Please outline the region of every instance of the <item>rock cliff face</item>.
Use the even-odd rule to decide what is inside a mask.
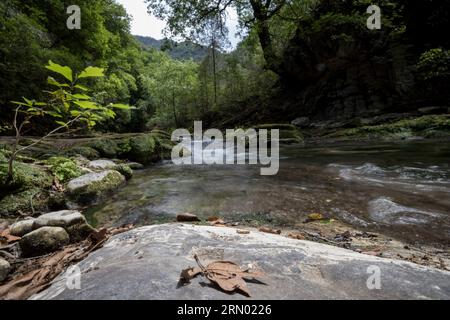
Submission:
[[[450,273],[405,262],[368,256],[343,249],[306,241],[295,240],[276,235],[254,232],[247,234],[238,234],[236,229],[175,224],[142,227],[117,236],[108,241],[103,248],[95,252],[79,264],[81,289],[70,290],[66,287],[68,274],[61,274],[49,289],[33,297],[33,299],[178,299],[182,300],[199,299],[248,299],[239,294],[229,295],[211,286],[205,278],[198,277],[185,286],[177,286],[181,270],[197,265],[192,255],[197,254],[204,264],[212,261],[225,260],[233,261],[243,267],[251,265],[263,270],[266,275],[263,279],[265,284],[247,283],[253,299],[450,299]],[[380,289],[373,289],[374,282],[369,278],[379,271]]]
[[[439,36],[437,26],[448,29],[448,19],[439,18],[439,22],[433,23],[439,16],[444,17],[450,5],[424,4],[415,9],[411,3],[397,3],[390,8],[384,1],[379,4],[382,9],[382,30],[370,30],[366,27],[367,13],[367,5],[357,1],[332,1],[322,0],[310,18],[302,20],[298,25],[295,35],[288,43],[280,58],[282,62],[280,75],[282,86],[281,94],[273,100],[280,102],[274,104],[279,111],[293,119],[306,116],[314,120],[343,120],[359,117],[365,117],[396,112],[402,113],[414,111],[421,107],[450,105],[450,95],[441,83],[448,81],[448,62],[439,59],[440,74],[447,73],[447,78],[437,81],[430,79],[424,80],[418,66],[422,54],[428,50],[441,47],[448,50],[448,41]],[[420,15],[419,19],[408,17],[409,11],[414,15]],[[429,32],[428,39],[423,39],[424,29]],[[420,29],[420,34],[414,31]]]

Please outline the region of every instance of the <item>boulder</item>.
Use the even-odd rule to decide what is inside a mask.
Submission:
[[[0,258],[0,283],[5,280],[9,273],[11,269],[11,267],[8,261],[4,260],[5,259]]]
[[[80,212],[73,210],[64,210],[55,212],[44,214],[34,219],[31,219],[20,221],[12,225],[10,229],[10,233],[15,236],[21,237],[33,231],[42,227],[62,227],[68,232],[71,242],[75,242],[83,240],[91,233],[96,230],[88,224],[85,217]]]
[[[55,212],[45,214],[38,217],[35,221],[35,229],[47,226],[54,227],[61,227],[65,229],[68,233],[70,237],[71,242],[75,242],[80,241],[84,239],[95,230],[88,224],[85,217],[79,211],[71,210],[65,210],[61,211]]]
[[[42,255],[50,253],[55,251],[70,243],[70,238],[68,233],[63,228],[59,227],[42,227],[25,235],[19,242],[20,248],[22,252],[22,256],[26,257],[30,257]]]
[[[85,205],[94,203],[104,194],[117,188],[125,182],[125,177],[115,170],[109,170],[100,172],[87,174],[72,180],[68,183],[67,190],[69,199],[75,203]]]
[[[87,165],[88,168],[96,170],[107,170],[114,169],[114,168],[116,165],[117,164],[110,160],[93,160],[95,161],[90,161]]]
[[[36,229],[34,223],[35,223],[35,219],[29,219],[25,220],[19,221],[10,226],[10,234],[14,236],[21,237],[26,234]]]
[[[309,241],[291,239],[278,235],[256,232],[240,236],[234,228],[186,225],[176,223],[143,227],[113,237],[105,243],[104,247],[94,252],[85,260],[76,265],[80,268],[82,280],[81,290],[71,290],[67,288],[67,274],[62,274],[55,279],[51,287],[31,299],[103,300],[114,299],[125,300],[130,299],[161,300],[174,299],[178,300],[207,299],[249,299],[239,294],[227,294],[210,285],[204,277],[198,276],[187,285],[177,287],[181,270],[198,265],[193,257],[196,253],[204,264],[219,260],[229,260],[243,267],[256,266],[264,272],[263,284],[252,282],[247,283],[253,299],[276,299],[450,299],[450,272],[417,265],[412,263],[370,256],[343,249]],[[374,270],[380,273],[380,289],[374,288],[373,283]]]

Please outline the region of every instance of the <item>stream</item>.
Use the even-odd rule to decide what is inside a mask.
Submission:
[[[261,176],[259,165],[191,165],[177,166],[167,161],[141,171],[137,171],[128,184],[102,203],[85,212],[89,221],[97,226],[114,226],[131,223],[137,226],[172,221],[178,213],[190,212],[204,218],[215,216],[223,217],[227,221],[241,221],[260,220],[274,225],[292,227],[303,222],[310,213],[321,213],[328,217],[340,220],[362,230],[379,232],[395,238],[415,243],[450,244],[450,143],[437,141],[405,141],[396,143],[341,144],[317,146],[282,146],[280,150],[280,170],[276,176]]]

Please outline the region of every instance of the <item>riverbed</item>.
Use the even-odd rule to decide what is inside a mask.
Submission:
[[[259,165],[187,165],[179,166],[167,161],[137,172],[127,185],[98,205],[88,210],[86,214],[91,223],[97,226],[114,226],[131,223],[138,226],[173,221],[177,214],[188,212],[203,218],[214,216],[242,223],[255,220],[272,225],[287,227],[294,227],[304,222],[311,213],[319,213],[329,218],[341,221],[358,229],[377,232],[412,243],[440,244],[450,244],[450,143],[443,141],[404,141],[395,143],[350,143],[301,146],[297,145],[283,146],[280,151],[280,170],[276,176],[261,176]]]

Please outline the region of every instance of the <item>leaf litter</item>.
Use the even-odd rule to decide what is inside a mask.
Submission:
[[[0,286],[0,300],[24,300],[39,292],[46,289],[51,285],[53,280],[69,266],[82,260],[87,257],[90,253],[102,247],[107,240],[114,235],[128,231],[134,227],[131,225],[127,225],[119,228],[103,229],[92,233],[87,239],[80,242],[66,246],[62,250],[42,256],[24,259],[15,259],[10,262],[14,269],[14,271],[10,277],[9,281]],[[5,231],[1,234],[4,235]]]

